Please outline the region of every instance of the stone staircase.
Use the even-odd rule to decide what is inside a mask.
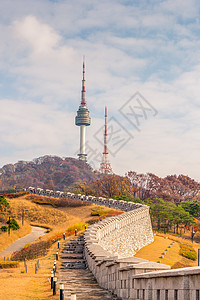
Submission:
[[[83,235],[81,235],[76,239],[74,239],[65,245],[62,253],[60,257],[61,257],[62,261],[62,268],[67,269],[86,269],[86,266],[85,261],[83,256],[84,244],[84,239]]]
[[[72,240],[65,245],[61,254],[60,259],[62,260],[62,264],[61,268],[59,272],[59,283],[64,283],[64,292],[65,300],[71,300],[71,294],[74,293],[76,294],[76,300],[117,300],[118,298],[114,296],[108,291],[100,288],[93,275],[87,268],[84,258],[83,254],[84,246],[84,238],[82,235],[75,239]]]

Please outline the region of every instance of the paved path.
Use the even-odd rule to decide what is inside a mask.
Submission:
[[[32,227],[32,232],[25,236],[17,240],[12,244],[0,253],[0,257],[4,256],[15,251],[19,251],[23,248],[25,244],[30,243],[34,241],[39,237],[45,234],[46,230],[46,229],[34,226],[30,226]]]

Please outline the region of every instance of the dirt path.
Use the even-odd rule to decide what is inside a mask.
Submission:
[[[0,253],[0,257],[4,256],[15,251],[19,251],[23,248],[25,244],[30,243],[34,241],[39,237],[45,234],[46,230],[46,229],[34,226],[32,226],[32,232],[25,236],[21,238],[20,238],[3,251],[1,252]]]

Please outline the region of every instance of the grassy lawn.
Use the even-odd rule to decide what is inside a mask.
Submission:
[[[166,264],[171,266],[176,262],[178,261],[183,257],[178,254],[179,250],[179,244],[176,242],[169,248],[167,252],[164,250],[171,244],[172,240],[163,238],[163,237],[158,236],[154,236],[154,242],[138,251],[135,257],[142,258],[144,258],[151,261],[158,262],[156,261],[161,261],[161,263]],[[159,258],[163,252],[166,252],[166,254],[163,259]]]
[[[191,243],[186,240],[179,237],[170,236],[170,235],[159,234],[154,236],[154,242],[149,245],[146,246],[140,250],[136,253],[135,257],[141,258],[156,262],[159,261],[164,264],[171,266],[178,262],[188,266],[197,266],[197,261],[193,261],[189,259],[187,259],[180,255],[179,254],[180,247],[179,246],[179,242],[186,243],[192,245],[192,243]],[[193,247],[194,247],[197,252],[198,246],[200,249],[200,244],[193,243]],[[173,242],[171,241],[175,241],[175,243],[169,249],[168,246]],[[159,258],[162,254],[164,252],[166,253],[163,258]],[[164,238],[168,236],[168,239]],[[168,247],[168,251],[164,251],[167,249]]]

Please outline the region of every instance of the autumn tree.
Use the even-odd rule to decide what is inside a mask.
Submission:
[[[142,199],[153,198],[151,199],[161,198],[167,201],[172,201],[177,205],[183,201],[187,200],[191,200],[195,197],[199,197],[200,185],[199,183],[187,176],[182,175],[176,176],[178,175],[172,175],[162,178],[151,173],[143,174],[139,174],[133,171],[129,171],[127,176],[131,183],[132,192],[134,197],[138,197]]]
[[[127,175],[127,177],[130,183],[131,183],[131,187],[130,191],[131,193],[134,197],[138,197],[142,199],[144,199],[148,197],[149,192],[148,188],[149,182],[149,174],[137,174],[136,172],[130,171],[129,171]]]
[[[90,195],[95,196],[97,196],[97,192],[93,186],[93,184],[91,183],[81,182],[83,183],[76,183],[74,186],[73,192],[86,195],[86,196]]]
[[[4,214],[10,206],[6,199],[3,195],[0,195],[0,210],[2,214]]]
[[[95,191],[95,195],[97,196],[110,197],[117,196],[121,196],[125,194],[130,193],[131,185],[130,180],[126,177],[121,176],[117,175],[105,175],[100,179],[92,182],[88,185]]]

